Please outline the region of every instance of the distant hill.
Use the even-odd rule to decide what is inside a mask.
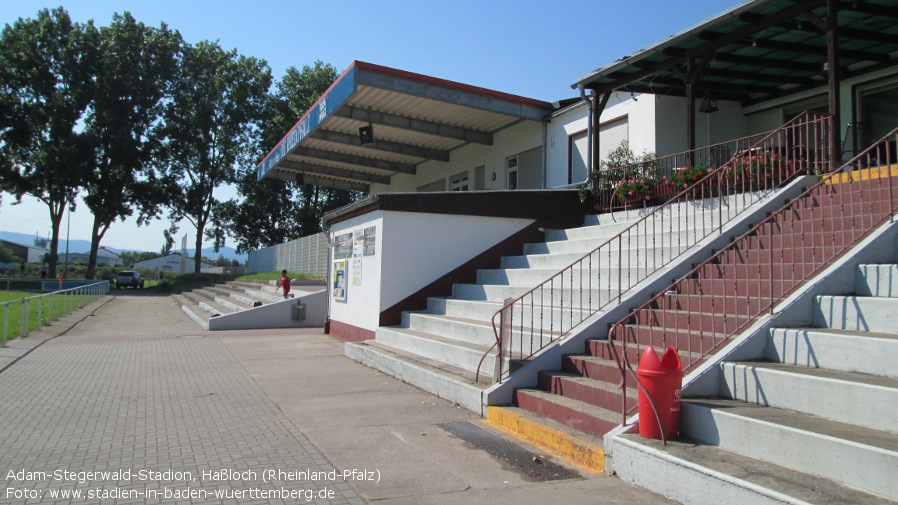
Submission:
[[[202,249],[201,252],[204,257],[215,260],[221,255],[230,260],[236,259],[242,263],[247,262],[247,254],[238,254],[234,248],[225,245],[216,253],[212,247]],[[0,239],[25,245],[34,246],[35,235],[31,234],[25,234],[14,232],[0,231]],[[88,253],[90,250],[90,240],[70,240],[69,247],[69,253]],[[116,253],[120,253],[125,250],[132,251],[134,249],[123,249],[101,244],[108,250]],[[65,239],[60,239],[58,249],[58,253],[64,253],[66,250],[66,243]],[[193,256],[194,250],[189,248],[187,251],[188,255]]]

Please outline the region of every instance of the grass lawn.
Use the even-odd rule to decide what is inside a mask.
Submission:
[[[266,281],[277,280],[281,278],[281,274],[280,271],[274,271],[270,272],[257,272],[255,273],[242,275],[236,278],[236,280],[243,280]],[[315,276],[307,274],[294,272],[288,272],[289,277],[294,280],[301,280],[324,279],[324,276]]]
[[[34,293],[10,291],[0,291],[0,342],[3,337],[3,321],[7,321],[6,340],[8,341],[19,337],[23,324],[22,306],[25,306],[24,318],[27,322],[27,332],[35,329],[41,324],[47,324],[51,315],[55,318],[59,318],[63,310],[69,312],[88,303],[96,297],[92,295],[65,295],[45,296],[39,299],[27,299],[38,295]],[[37,320],[40,311],[41,322]]]

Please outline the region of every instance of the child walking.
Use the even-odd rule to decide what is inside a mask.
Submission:
[[[276,287],[282,289],[284,298],[286,299],[290,297],[289,293],[291,288],[291,281],[289,277],[286,269],[281,271],[281,279],[277,281]]]

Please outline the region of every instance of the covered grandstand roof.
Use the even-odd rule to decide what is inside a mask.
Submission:
[[[829,30],[827,0],[753,0],[739,5],[646,49],[624,57],[581,78],[571,86],[595,90],[600,94],[615,90],[683,96],[692,71],[696,90],[720,99],[736,100],[748,105],[828,85],[828,37],[834,36],[838,41],[836,55],[843,79],[895,65],[898,57],[898,0],[829,0],[837,11],[837,29]]]
[[[553,108],[549,103],[390,68],[356,61],[343,73],[260,163],[257,168],[257,178],[278,178],[322,186],[367,191],[371,183],[389,184],[394,174],[415,174],[418,164],[429,160],[448,161],[451,151],[467,144],[492,144],[494,133],[521,121],[541,121]],[[374,142],[363,145],[359,129],[368,126],[373,129]]]

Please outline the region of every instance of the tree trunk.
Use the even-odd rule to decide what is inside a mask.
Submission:
[[[95,279],[98,251],[100,242],[105,234],[107,228],[104,224],[100,222],[100,218],[95,215],[91,237],[91,246],[87,269],[86,275],[86,279]],[[103,232],[99,232],[101,227],[104,228]]]
[[[201,265],[202,255],[201,251],[202,247],[202,242],[203,232],[198,226],[195,247],[194,270],[194,273],[200,273],[201,269]]]
[[[57,271],[59,239],[59,230],[61,223],[62,215],[65,209],[65,205],[60,206],[63,212],[56,211],[51,204],[47,204],[50,209],[51,227],[50,258],[49,256],[48,274],[50,279],[57,279]]]

